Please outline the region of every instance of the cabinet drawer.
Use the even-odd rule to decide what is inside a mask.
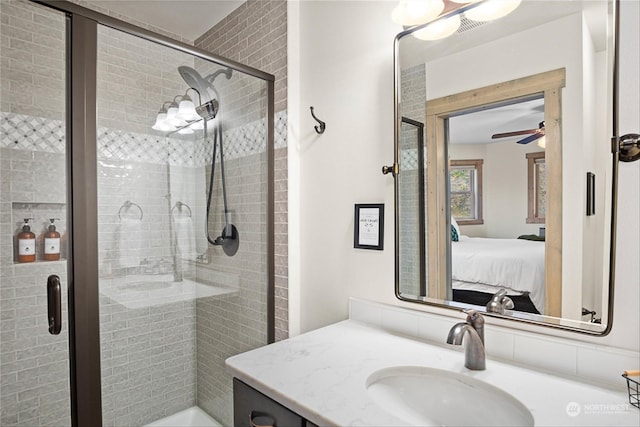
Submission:
[[[234,377],[233,382],[234,408],[234,426],[239,427],[252,427],[252,418],[262,416],[261,420],[270,419],[274,421],[274,427],[305,427],[305,420],[297,414]],[[258,424],[264,425],[258,421]]]

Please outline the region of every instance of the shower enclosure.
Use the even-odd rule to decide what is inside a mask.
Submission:
[[[0,314],[2,322],[0,353],[0,425],[47,425],[136,426],[156,423],[187,410],[212,424],[232,425],[232,384],[223,364],[226,358],[273,341],[273,76],[66,2],[0,1],[2,20],[2,115],[0,211]],[[29,218],[36,236],[36,262],[19,264],[17,235],[25,218]],[[62,240],[59,261],[44,261],[44,231],[50,218],[56,218]],[[56,317],[55,298],[47,294],[47,280],[54,275],[61,279],[61,334],[49,334],[49,317]],[[187,115],[180,101],[193,103]],[[161,425],[182,425],[173,418]]]

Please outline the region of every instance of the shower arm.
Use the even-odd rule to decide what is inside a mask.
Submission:
[[[209,75],[203,79],[209,83],[211,88],[215,90],[214,86],[213,88],[213,83],[217,77],[221,74],[225,74],[226,75],[228,81],[231,77],[232,75],[232,70],[229,68],[225,69],[220,69]]]

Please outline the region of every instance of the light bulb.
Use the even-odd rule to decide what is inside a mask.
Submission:
[[[168,114],[164,113],[159,113],[157,116],[155,124],[152,127],[152,129],[163,132],[167,132],[170,131],[175,130],[175,128],[169,124],[168,124],[166,119]]]
[[[454,15],[448,18],[436,21],[428,25],[424,28],[413,32],[413,36],[421,40],[436,40],[448,37],[456,32],[460,26],[461,21],[459,15]]]
[[[437,17],[444,9],[444,2],[441,0],[401,0],[392,12],[392,20],[397,24],[405,26],[411,26],[423,24]]]
[[[547,137],[543,136],[542,137],[538,139],[537,144],[540,148],[545,149],[546,147],[546,138]]]
[[[195,107],[191,99],[186,95],[180,102],[176,117],[183,120],[188,122],[196,120],[200,118],[195,109]]]
[[[170,125],[176,127],[178,127],[186,125],[185,121],[177,117],[178,109],[178,107],[176,103],[172,103],[167,111],[166,122]]]
[[[483,22],[498,19],[505,16],[515,10],[520,4],[522,0],[486,0],[475,7],[464,12],[466,17],[471,20]]]

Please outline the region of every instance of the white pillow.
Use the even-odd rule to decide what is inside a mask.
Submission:
[[[459,237],[461,234],[459,226],[456,221],[454,217],[452,215],[451,218],[451,224],[455,229]]]

